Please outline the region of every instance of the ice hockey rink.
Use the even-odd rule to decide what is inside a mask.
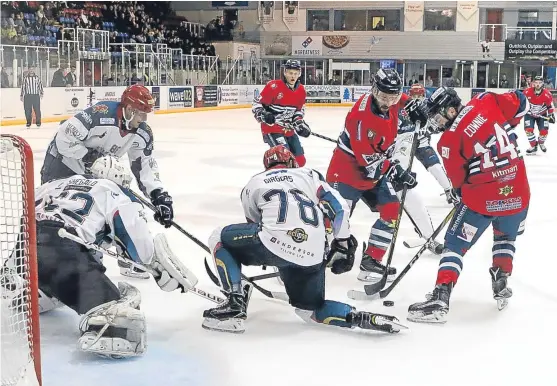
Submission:
[[[341,276],[327,275],[327,298],[351,303],[361,309],[395,315],[409,326],[409,330],[393,335],[305,324],[287,303],[266,298],[254,289],[249,307],[245,333],[237,335],[207,331],[201,327],[203,310],[215,305],[193,294],[163,293],[154,282],[125,278],[119,275],[115,259],[104,257],[108,275],[114,282],[126,280],[139,288],[142,294],[141,308],[147,317],[148,350],[143,357],[121,361],[105,360],[79,352],[76,347],[79,317],[66,307],[41,315],[43,385],[48,386],[80,385],[85,386],[113,385],[126,386],[160,385],[179,386],[290,386],[363,384],[370,385],[555,385],[555,348],[557,344],[557,294],[554,283],[557,261],[552,238],[557,230],[556,204],[552,196],[557,193],[557,133],[550,130],[547,153],[526,157],[532,196],[525,234],[519,238],[510,285],[514,292],[506,310],[499,312],[492,297],[490,275],[492,233],[490,228],[464,258],[464,270],[451,298],[451,308],[446,325],[424,325],[405,321],[407,307],[433,289],[439,258],[427,251],[389,296],[396,306],[387,308],[380,302],[350,301],[345,294],[351,289],[362,289],[362,284],[356,280],[358,260],[352,272]],[[262,156],[266,147],[249,109],[150,116],[149,121],[155,136],[155,155],[159,165],[161,179],[174,199],[175,221],[205,243],[214,227],[245,221],[239,198],[241,190],[251,176],[262,170]],[[199,276],[199,287],[219,294],[203,269],[204,251],[175,229],[164,229],[151,220],[152,233],[165,232],[175,253]],[[418,189],[436,227],[450,210],[437,183],[417,161],[414,168],[418,175]],[[309,107],[306,114],[307,121],[314,132],[336,138],[342,129],[347,107]],[[2,132],[17,134],[28,140],[34,150],[36,183],[47,145],[58,125],[52,123],[26,130],[23,126],[2,127]],[[313,136],[302,140],[309,166],[325,173],[335,144]],[[361,242],[367,240],[369,229],[377,217],[361,203],[356,209],[351,223],[353,232],[360,244],[357,255],[361,257]],[[405,248],[402,241],[416,236],[410,221],[404,216],[393,261],[399,272],[417,251]],[[283,290],[275,279],[258,282],[269,290]],[[524,132],[520,130],[522,152],[528,147]],[[262,273],[261,269],[245,269],[246,274]]]

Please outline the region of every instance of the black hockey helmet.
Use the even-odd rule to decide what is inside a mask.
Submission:
[[[302,71],[301,70],[301,62],[298,60],[290,59],[288,60],[287,60],[284,66],[285,69],[293,69]]]
[[[453,117],[448,117],[448,111],[451,107],[455,109],[458,114],[462,105],[462,101],[456,91],[452,88],[444,87],[440,87],[427,99],[426,103],[428,115],[434,125],[435,124],[441,130],[448,128],[452,123],[456,117],[456,113]]]
[[[544,79],[543,76],[535,76],[534,79],[534,81],[542,81],[543,83]]]
[[[373,77],[373,86],[377,88],[377,90],[383,92],[387,94],[402,94],[403,83],[399,75],[396,70],[390,69],[380,69]]]

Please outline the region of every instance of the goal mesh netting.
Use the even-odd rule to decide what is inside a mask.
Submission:
[[[40,385],[40,350],[39,327],[38,290],[36,248],[35,213],[34,209],[33,160],[31,149],[22,138],[3,134],[0,138],[0,286],[1,293],[0,338],[1,351],[0,356],[0,374],[2,386]]]

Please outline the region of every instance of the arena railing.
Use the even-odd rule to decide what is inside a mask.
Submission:
[[[19,87],[21,84],[21,79],[23,75],[29,67],[33,67],[35,72],[43,81],[45,85],[49,84],[53,74],[59,66],[59,60],[58,49],[55,47],[31,46],[9,45],[0,45],[0,55],[2,66],[8,74],[11,87]]]
[[[509,26],[506,24],[480,24],[478,32],[478,37],[479,41],[499,42],[503,42],[508,39],[523,40],[552,40],[552,27],[529,27]]]

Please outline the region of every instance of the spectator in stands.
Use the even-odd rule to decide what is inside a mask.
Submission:
[[[51,83],[51,87],[65,87],[66,85],[65,66],[61,63],[59,69],[54,72]]]
[[[92,72],[90,69],[86,69],[85,74],[83,78],[83,82],[82,82],[84,86],[93,86],[93,79]]]
[[[492,77],[489,85],[490,88],[497,88],[497,79],[494,77]]]
[[[500,88],[509,88],[509,82],[508,82],[506,74],[504,74],[503,73],[502,78],[500,81]]]
[[[553,89],[554,87],[553,83],[552,82],[551,78],[547,77],[544,82],[544,86],[549,89]]]
[[[9,88],[10,86],[9,77],[4,67],[1,68],[0,77],[0,87],[3,88]]]
[[[433,87],[433,81],[430,75],[427,75],[426,79],[424,83],[425,87]]]
[[[76,67],[77,66],[73,65],[71,67],[71,71],[66,74],[65,80],[66,86],[71,87],[77,86],[78,84],[77,80]]]

